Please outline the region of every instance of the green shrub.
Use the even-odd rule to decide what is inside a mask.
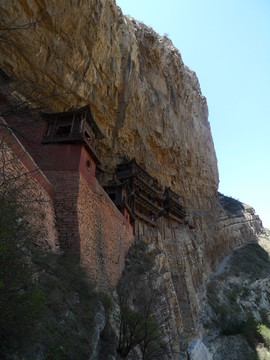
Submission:
[[[270,328],[267,326],[263,324],[259,324],[257,327],[257,331],[261,336],[263,338],[263,342],[269,349],[270,347]]]
[[[9,198],[0,200],[0,310],[0,356],[12,347],[15,350],[24,344],[30,342],[34,334],[34,328],[36,323],[45,311],[46,307],[45,295],[42,289],[39,285],[32,282],[32,272],[29,265],[30,255],[26,240],[29,234],[29,230],[23,218],[23,211],[13,198]]]
[[[270,323],[269,318],[270,313],[268,309],[264,308],[261,308],[260,312],[261,320],[262,318],[262,323],[266,325],[268,327],[270,327]]]
[[[244,335],[250,346],[254,349],[255,349],[257,342],[261,340],[261,337],[258,331],[258,324],[254,317],[250,312],[247,319],[242,325],[240,331],[241,334]]]
[[[242,288],[241,294],[240,294],[243,299],[244,297],[244,299],[249,297],[251,292],[251,291],[248,287],[244,286]]]

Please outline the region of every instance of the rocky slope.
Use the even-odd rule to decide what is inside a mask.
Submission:
[[[266,229],[264,233],[259,236],[259,243],[246,245],[230,254],[221,262],[212,275],[208,284],[206,293],[201,295],[200,308],[200,321],[204,329],[202,334],[202,338],[197,340],[206,351],[209,359],[220,360],[232,359],[241,360],[270,359],[269,345],[270,337],[269,299],[270,285],[269,273],[270,265],[269,259],[270,247],[270,232]],[[190,346],[191,353],[195,353],[193,349]]]
[[[176,224],[160,218],[156,232],[139,223],[137,235],[159,253],[156,259],[158,273],[156,282],[165,285],[168,291],[166,295],[167,310],[171,315],[170,331],[173,339],[172,346],[174,353],[179,353],[180,337],[184,334],[188,339],[198,334],[199,330],[196,326],[198,307],[198,294],[215,265],[234,248],[250,241],[256,241],[256,236],[263,229],[260,220],[252,209],[243,205],[231,211],[218,196],[218,175],[217,162],[210,128],[206,101],[201,92],[196,74],[184,65],[179,52],[168,38],[160,36],[148,27],[122,15],[114,0],[72,0],[68,2],[51,0],[6,1],[0,0],[1,45],[0,68],[14,80],[11,84],[14,92],[22,99],[31,100],[31,106],[40,106],[50,111],[61,110],[89,103],[96,120],[105,135],[100,146],[104,172],[110,178],[115,166],[124,155],[134,157],[163,186],[169,186],[180,195],[180,199],[187,211],[187,221],[191,226]]]

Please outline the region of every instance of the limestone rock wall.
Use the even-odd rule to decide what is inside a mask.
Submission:
[[[218,227],[218,237],[217,258],[221,258],[225,254],[229,253],[236,248],[250,242],[258,242],[258,236],[262,233],[263,229],[262,222],[253,208],[234,199],[225,196],[219,193],[219,198],[222,209],[219,214]]]
[[[184,195],[183,200],[187,206],[200,208],[200,200],[196,197],[214,196],[218,183],[218,175],[214,148],[207,116],[208,112],[205,98],[202,96],[196,75],[184,66],[180,55],[169,39],[159,36],[151,29],[130,19],[125,18],[112,0],[59,2],[53,0],[41,2],[33,0],[27,1],[1,1],[1,26],[7,29],[2,41],[3,46],[0,56],[0,66],[8,75],[16,78],[16,92],[22,91],[21,82],[23,82],[23,92],[26,97],[28,88],[32,91],[30,98],[51,97],[43,100],[43,105],[49,110],[63,109],[89,102],[96,119],[106,136],[102,146],[104,167],[110,170],[119,160],[120,156],[127,154],[131,157],[135,156],[164,185],[171,186]],[[195,196],[194,189],[198,195],[198,188],[201,196]]]

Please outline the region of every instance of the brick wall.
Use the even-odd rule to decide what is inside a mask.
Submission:
[[[124,216],[118,210],[97,181],[95,186],[89,185],[83,176],[80,177],[78,200],[78,215],[79,231],[81,239],[81,262],[89,272],[94,282],[99,284],[99,286],[104,288],[108,285],[115,286],[120,278],[124,267],[125,256],[128,250],[133,243],[134,239],[132,227],[126,224]]]
[[[44,171],[50,181],[54,189],[54,205],[56,216],[56,220],[58,235],[59,233],[60,246],[62,250],[72,250],[76,256],[80,254],[80,236],[78,230],[78,223],[77,204],[78,200],[79,178],[79,171]]]
[[[55,225],[55,215],[52,198],[53,191],[51,185],[46,177],[38,167],[29,154],[14,134],[8,128],[4,120],[0,118],[0,185],[0,200],[16,195],[17,200],[23,205],[27,221],[30,224],[33,231],[33,243],[47,250],[57,251],[59,247],[58,236]]]
[[[55,194],[54,199],[57,223],[61,246],[65,250],[71,250],[75,256],[79,255],[81,263],[85,268],[91,280],[100,288],[104,289],[116,285],[121,276],[124,266],[125,256],[129,248],[133,243],[133,230],[131,226],[125,222],[125,218],[118,210],[97,181],[94,184],[88,181],[81,173],[73,171],[47,171],[46,174],[54,187]]]

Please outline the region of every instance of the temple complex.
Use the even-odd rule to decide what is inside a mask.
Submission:
[[[157,228],[159,218],[166,217],[184,225],[185,212],[180,203],[179,196],[169,188],[163,189],[156,179],[148,173],[142,165],[137,163],[135,158],[130,159],[125,155],[115,169],[113,177],[103,187],[98,181],[96,171],[102,163],[98,150],[103,135],[92,115],[89,105],[77,109],[72,108],[67,111],[59,112],[41,113],[36,110],[22,109],[18,112],[11,113],[5,118],[8,124],[35,163],[42,175],[37,176],[37,180],[43,188],[48,183],[53,207],[51,211],[55,214],[55,222],[60,248],[65,251],[71,251],[79,257],[80,261],[88,271],[89,275],[95,283],[99,283],[104,287],[117,284],[124,266],[124,261],[126,253],[134,241],[134,236],[138,235],[135,230],[135,223],[147,224],[153,229]],[[11,150],[16,151],[14,143]],[[102,265],[105,258],[106,268]],[[25,158],[20,155],[21,161]]]

